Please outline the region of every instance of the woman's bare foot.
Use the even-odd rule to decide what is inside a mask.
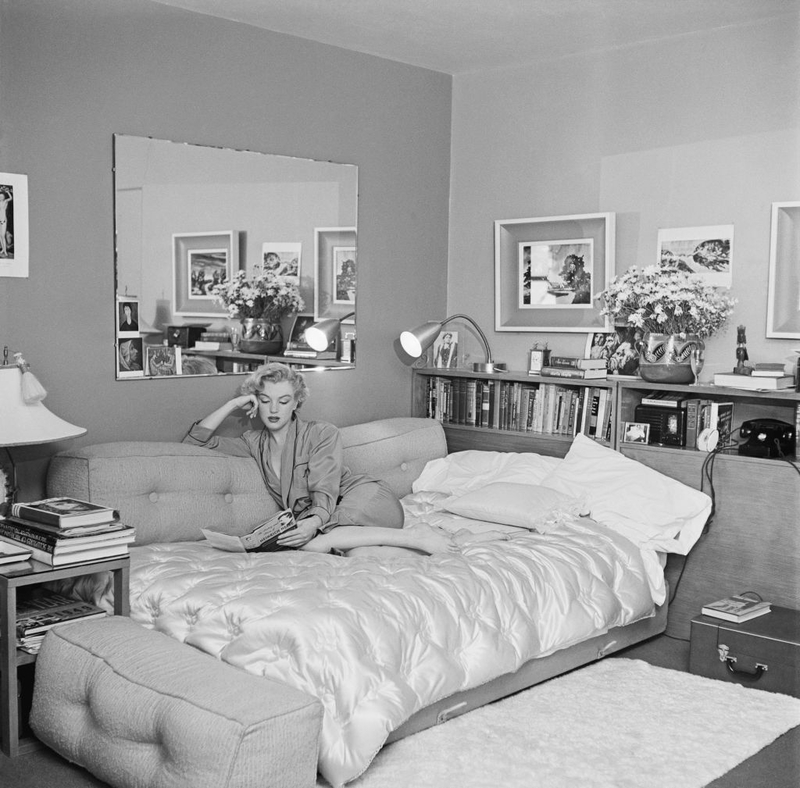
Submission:
[[[445,553],[458,553],[460,548],[450,533],[441,528],[422,523],[418,523],[405,529],[412,540],[409,546],[430,554]]]

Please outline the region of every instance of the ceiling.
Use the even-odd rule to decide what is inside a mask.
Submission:
[[[584,52],[607,50],[791,15],[796,18],[799,0],[154,0],[156,2],[450,74],[489,70],[575,55]]]

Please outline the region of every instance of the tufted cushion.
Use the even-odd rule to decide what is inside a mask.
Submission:
[[[286,788],[309,788],[315,785],[322,706],[317,700],[284,684],[237,670],[168,637],[118,616],[59,627],[48,632],[38,659],[30,723],[37,736],[52,749],[116,788],[248,788],[259,785]]]
[[[255,462],[251,458],[233,457],[193,445],[167,442],[114,442],[71,449],[54,456],[48,469],[47,489],[50,496],[67,495],[118,508],[124,522],[136,528],[136,545],[203,539],[200,528],[207,527],[239,535],[249,532],[256,523],[277,511],[277,507],[266,490]],[[412,483],[428,461],[446,455],[446,443],[442,426],[434,420],[414,418],[390,418],[342,428],[345,464],[355,473],[366,473],[385,480],[400,498],[410,492]]]

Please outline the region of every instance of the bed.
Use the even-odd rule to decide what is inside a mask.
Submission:
[[[346,461],[355,472],[367,470],[387,480],[402,498],[409,529],[424,521],[455,533],[464,541],[459,553],[386,559],[367,555],[348,557],[291,551],[269,554],[224,553],[201,539],[200,528],[210,526],[241,534],[271,507],[253,462],[179,444],[108,444],[62,453],[51,462],[47,493],[85,498],[116,506],[137,530],[137,542],[131,551],[131,618],[238,668],[284,682],[321,700],[324,710],[318,767],[323,777],[334,786],[346,784],[362,774],[382,745],[664,631],[667,608],[663,567],[667,553],[686,554],[699,537],[712,505],[707,496],[580,436],[562,460],[533,453],[466,450],[448,454],[440,424],[425,419],[389,419],[343,429]],[[107,606],[109,588],[98,583],[77,590]]]

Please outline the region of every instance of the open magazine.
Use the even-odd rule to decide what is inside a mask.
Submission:
[[[291,510],[287,509],[279,512],[265,521],[259,524],[249,533],[242,536],[236,536],[209,529],[201,529],[203,534],[212,546],[230,552],[255,552],[274,551],[284,549],[277,542],[278,537],[286,531],[296,527],[296,520]]]

